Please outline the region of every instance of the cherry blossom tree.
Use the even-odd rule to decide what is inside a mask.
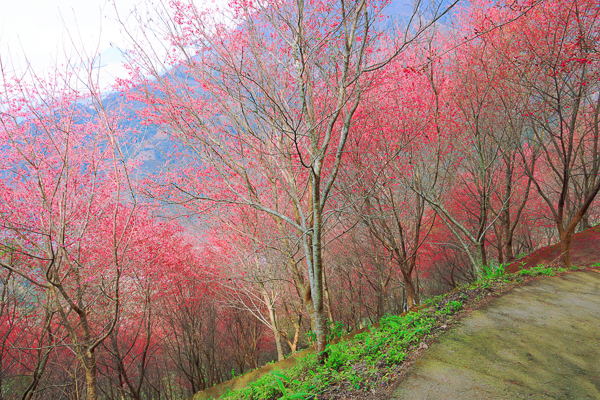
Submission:
[[[1,264],[3,268],[24,279],[47,294],[47,307],[66,332],[71,347],[85,372],[87,399],[97,399],[97,373],[96,350],[109,336],[118,322],[129,237],[137,207],[128,182],[127,165],[119,146],[119,135],[123,133],[119,125],[120,109],[107,109],[102,102],[97,87],[85,80],[83,88],[77,70],[57,73],[48,80],[36,79],[35,85],[15,80],[5,80],[2,95],[3,111],[1,115],[0,146],[2,153],[0,168],[3,179],[2,202],[0,209],[3,242]]]
[[[338,2],[233,2],[228,13],[214,18],[190,5],[179,2],[170,3],[170,10],[159,18],[165,22],[160,32],[170,43],[166,64],[152,52],[151,42],[136,40],[137,50],[132,58],[133,86],[130,93],[135,98],[146,102],[148,122],[162,124],[182,142],[195,161],[194,165],[178,173],[169,189],[170,196],[179,196],[181,202],[206,200],[218,203],[248,205],[274,216],[295,229],[303,249],[319,352],[325,351],[327,326],[324,304],[323,233],[331,209],[329,203],[343,159],[345,147],[354,125],[354,115],[371,81],[371,72],[381,68],[399,54],[435,21],[449,10],[433,6],[433,14],[409,17],[402,33],[395,37],[386,37],[381,27],[383,1],[342,1]],[[157,28],[149,21],[143,21],[142,25],[157,33]]]
[[[597,46],[600,29],[599,8],[597,2],[578,0],[569,2],[547,1],[537,4],[527,13],[503,29],[494,29],[521,12],[519,5],[502,7],[483,2],[476,2],[470,16],[469,25],[480,31],[490,31],[485,36],[491,47],[498,49],[495,59],[510,66],[513,72],[512,76],[505,77],[512,87],[528,96],[526,103],[522,106],[526,135],[521,152],[529,177],[549,208],[557,228],[562,246],[562,263],[570,265],[570,245],[572,235],[585,216],[600,189],[600,183],[597,179],[598,171],[598,65]]]

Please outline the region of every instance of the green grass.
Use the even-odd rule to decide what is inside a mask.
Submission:
[[[591,267],[589,268],[595,268],[600,267],[600,262],[597,263],[589,266]]]
[[[483,277],[473,283],[459,287],[450,293],[434,297],[423,302],[428,308],[401,316],[385,316],[380,322],[380,328],[370,327],[370,332],[364,332],[356,335],[351,340],[327,346],[325,361],[319,364],[316,354],[311,354],[299,359],[295,366],[285,371],[274,370],[251,383],[245,388],[225,393],[221,398],[241,400],[274,399],[314,399],[334,385],[360,391],[367,391],[377,384],[390,379],[395,365],[403,363],[407,356],[409,348],[424,340],[432,331],[435,326],[435,320],[455,314],[463,308],[463,302],[467,297],[464,290],[487,289],[495,282],[511,282],[520,283],[524,276],[554,276],[558,273],[567,272],[566,268],[552,268],[541,265],[537,267],[512,274],[505,273],[504,266],[491,266],[484,270]],[[341,323],[336,323],[331,326],[329,339],[341,337],[346,331]],[[448,296],[456,292],[461,293],[458,300],[447,300]],[[573,266],[570,270],[582,269]]]
[[[315,353],[298,360],[298,364],[287,371],[273,371],[250,384],[247,388],[227,393],[221,398],[236,399],[312,399],[331,385],[338,384],[348,385],[357,390],[368,390],[381,378],[371,379],[376,374],[381,377],[381,367],[388,370],[404,361],[408,347],[421,341],[431,331],[435,319],[424,312],[409,312],[404,316],[386,316],[380,322],[380,328],[371,328],[371,332],[360,333],[349,341],[327,346],[325,361],[320,364]],[[447,312],[463,305],[451,304]]]
[[[556,268],[552,267],[548,267],[543,265],[537,265],[539,266],[528,269],[523,269],[515,273],[520,276],[530,276],[534,277],[539,276],[554,276],[558,273],[562,273],[570,271],[575,271],[587,268],[585,267],[572,266],[569,268],[564,268],[560,267]],[[590,266],[593,267],[600,266],[600,262],[598,264]]]

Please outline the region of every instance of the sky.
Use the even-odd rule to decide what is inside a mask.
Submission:
[[[2,10],[0,17],[0,55],[5,69],[11,74],[23,73],[27,65],[26,59],[36,72],[41,73],[48,70],[54,65],[62,65],[73,52],[73,42],[79,47],[83,46],[88,54],[93,54],[97,48],[101,54],[111,48],[111,42],[115,47],[124,46],[124,41],[117,23],[113,6],[107,0],[1,0]],[[138,0],[118,0],[119,13],[127,13],[133,9]],[[107,61],[116,63],[115,68],[119,63],[118,51],[110,51],[106,54],[118,55]],[[113,72],[118,73],[117,68]]]
[[[127,45],[117,21],[112,0],[0,0],[2,13],[0,13],[0,60],[6,74],[20,76],[26,69],[27,65],[31,65],[32,69],[39,74],[51,71],[53,66],[62,65],[70,58],[75,59],[81,58],[74,53],[74,47],[83,48],[87,54],[102,54],[103,75],[102,80],[108,83],[115,77],[124,77],[127,73],[121,64],[120,49],[125,49]],[[121,17],[126,17],[139,3],[150,4],[153,0],[115,0]],[[226,0],[193,0],[197,5],[226,2]]]
[[[20,75],[30,65],[36,73],[41,74],[51,71],[53,67],[62,65],[69,59],[79,59],[73,48],[84,48],[87,55],[101,54],[104,75],[103,80],[110,83],[111,77],[126,77],[126,71],[123,67],[119,49],[126,49],[127,45],[116,17],[114,2],[122,19],[126,18],[136,6],[143,10],[152,7],[152,3],[157,3],[161,0],[0,0],[0,60],[5,71],[10,75]],[[199,8],[220,6],[226,4],[228,0],[192,0]]]

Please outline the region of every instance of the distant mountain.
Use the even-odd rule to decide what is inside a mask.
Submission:
[[[138,112],[145,108],[142,103],[129,100],[119,92],[113,91],[107,91],[104,100],[106,107],[124,102],[127,110],[127,118],[122,123],[123,128],[130,129],[133,133],[126,138],[128,158],[141,162],[141,166],[136,175],[137,179],[160,171],[168,166],[169,154],[173,152],[175,142],[159,127],[155,125],[142,125]],[[108,86],[118,78],[124,78],[128,76],[125,66],[126,58],[123,50],[117,47],[110,47],[99,55],[96,67],[100,69],[101,84]],[[393,0],[383,11],[388,20],[385,24],[390,28],[406,20],[413,14],[414,4],[412,0]],[[185,79],[184,72],[179,70],[169,72],[169,73]],[[193,87],[197,83],[187,76],[189,85]],[[449,4],[452,0],[443,0],[445,7]]]

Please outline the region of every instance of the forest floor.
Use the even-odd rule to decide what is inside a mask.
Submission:
[[[581,270],[564,272],[554,278],[556,271],[545,267],[556,266],[560,259],[560,245],[545,247],[506,267],[505,274],[498,278],[459,288],[423,309],[432,322],[427,334],[401,350],[407,355],[399,364],[380,362],[371,365],[357,361],[346,367],[351,375],[363,377],[359,385],[346,379],[329,385],[311,399],[429,399],[500,398],[600,398],[600,347],[598,330],[600,320],[600,225],[573,236],[572,263]],[[278,363],[271,364],[197,394],[194,399],[217,398],[228,391],[243,388],[260,378],[292,368],[310,351],[306,351]],[[459,301],[461,309],[451,313],[442,312]]]

